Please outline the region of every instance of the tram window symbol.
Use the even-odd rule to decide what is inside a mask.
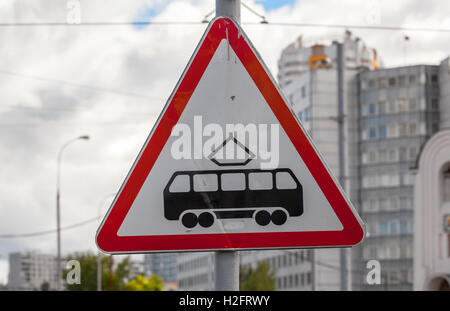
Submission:
[[[252,190],[268,190],[273,188],[273,178],[271,173],[269,172],[256,172],[254,173],[249,173],[249,189]]]
[[[236,191],[240,190],[244,191],[246,187],[245,177],[245,173],[225,173],[221,174],[221,187],[223,191]]]
[[[272,170],[250,169],[218,170],[190,171],[180,171],[173,174],[164,190],[164,215],[167,220],[180,220],[185,227],[192,228],[198,224],[206,228],[212,226],[216,219],[245,218],[254,218],[257,224],[264,226],[271,222],[276,225],[283,225],[289,217],[297,217],[303,215],[303,193],[301,184],[291,170],[286,168]]]

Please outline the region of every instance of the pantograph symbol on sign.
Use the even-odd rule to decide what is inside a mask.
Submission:
[[[292,171],[286,167],[272,170],[251,169],[208,170],[190,171],[177,171],[171,177],[164,190],[164,215],[167,220],[179,220],[187,228],[194,228],[198,224],[202,227],[207,228],[211,227],[216,219],[253,218],[258,225],[265,226],[271,222],[276,225],[280,226],[286,223],[288,216],[293,217],[301,216],[303,212],[303,196],[302,185]],[[219,166],[245,166],[254,158],[254,154],[244,145],[237,140],[234,136],[230,135],[220,146],[211,153],[209,159]],[[221,163],[214,157],[220,149],[226,146],[231,141],[243,149],[250,157],[242,163]],[[279,182],[280,178],[290,181],[288,186]],[[260,180],[267,181],[261,184]]]

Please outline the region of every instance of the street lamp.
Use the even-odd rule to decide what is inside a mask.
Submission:
[[[57,189],[56,198],[57,220],[57,291],[62,289],[62,277],[61,256],[61,248],[60,225],[60,186],[61,164],[62,156],[63,152],[67,146],[74,142],[78,140],[88,140],[91,138],[87,135],[83,135],[75,138],[68,141],[60,148],[57,159]]]

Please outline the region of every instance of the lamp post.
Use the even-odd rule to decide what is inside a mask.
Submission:
[[[57,266],[56,264],[57,270],[57,290],[62,290],[62,277],[61,256],[61,248],[60,225],[60,186],[61,164],[62,156],[63,152],[67,146],[76,141],[81,140],[89,140],[90,137],[88,135],[84,135],[75,138],[68,141],[60,148],[57,159],[57,191],[56,196],[57,232]]]

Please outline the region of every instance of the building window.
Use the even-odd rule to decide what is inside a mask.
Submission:
[[[389,102],[388,101],[388,105],[389,113],[396,113],[397,111],[397,104],[396,106],[397,102],[394,100]]]
[[[374,127],[370,127],[369,130],[369,138],[374,139],[372,138],[376,138],[376,128]]]
[[[382,77],[378,79],[378,84],[379,88],[386,88],[387,86],[387,79],[383,77]]]
[[[414,84],[416,81],[416,76],[414,75],[410,75],[409,78],[409,84]]]
[[[432,98],[431,101],[431,109],[434,110],[439,110],[439,102],[437,98]]]
[[[431,75],[431,82],[433,83],[437,83],[438,81],[438,76],[436,75]]]
[[[390,228],[390,234],[395,234],[399,233],[397,231],[397,224],[394,220],[392,223],[391,221]]]
[[[303,121],[303,112],[299,112],[299,120],[302,121]]]
[[[380,198],[379,203],[381,212],[382,211],[386,211],[388,208],[387,209],[388,201],[386,198]]]
[[[412,98],[410,99],[409,100],[409,110],[412,111],[416,111],[418,108],[417,104],[417,100],[416,98]]]
[[[432,123],[431,128],[432,133],[435,133],[439,131],[439,123]]]
[[[442,190],[442,198],[443,202],[450,202],[450,165],[449,163],[443,171],[442,174],[443,181],[442,184],[443,189]]]
[[[409,150],[409,159],[412,161],[416,160],[417,154],[417,148],[415,147],[410,147]]]
[[[408,205],[409,202],[408,197],[400,197],[400,209],[408,209],[409,205],[408,207],[409,203]]]
[[[374,103],[370,103],[368,106],[368,111],[369,115],[374,115],[376,110],[375,104]]]
[[[380,114],[385,114],[386,112],[386,103],[385,101],[381,101],[378,103],[379,113]]]
[[[407,103],[405,99],[399,99],[397,100],[398,106],[399,113],[400,112],[406,112],[408,111],[408,107]]]
[[[386,126],[380,126],[379,129],[379,137],[382,138],[386,138],[387,134],[387,130]]]
[[[387,154],[386,150],[382,149],[381,150],[380,149],[378,153],[379,161],[379,162],[384,163],[382,162],[386,162],[386,154]]]
[[[397,210],[398,208],[398,201],[396,197],[392,197],[391,199],[390,197],[390,209],[393,210]]]
[[[386,235],[387,233],[387,224],[383,222],[383,223],[380,224],[380,229],[379,231],[381,235]]]
[[[396,160],[396,154],[397,154],[395,149],[391,149],[390,151],[389,149],[389,161],[391,162],[395,162]]]
[[[375,88],[375,80],[371,79],[370,81],[369,79],[369,88],[373,88],[371,89]]]
[[[417,125],[415,123],[411,123],[410,125],[409,123],[409,134],[413,136],[417,134]]]
[[[306,122],[307,121],[310,119],[310,108],[306,108],[304,112],[304,116]]]
[[[390,87],[394,87],[396,84],[396,79],[394,77],[390,77],[392,78],[389,78],[389,85]]]
[[[400,234],[407,234],[408,232],[408,224],[406,220],[401,220],[400,223]]]
[[[450,259],[450,234],[448,234],[447,237],[447,255]]]
[[[306,96],[306,87],[304,86],[302,86],[301,90],[301,94],[302,98],[305,98]]]
[[[407,149],[405,148],[400,148],[399,151],[399,160],[402,161],[407,161]]]

